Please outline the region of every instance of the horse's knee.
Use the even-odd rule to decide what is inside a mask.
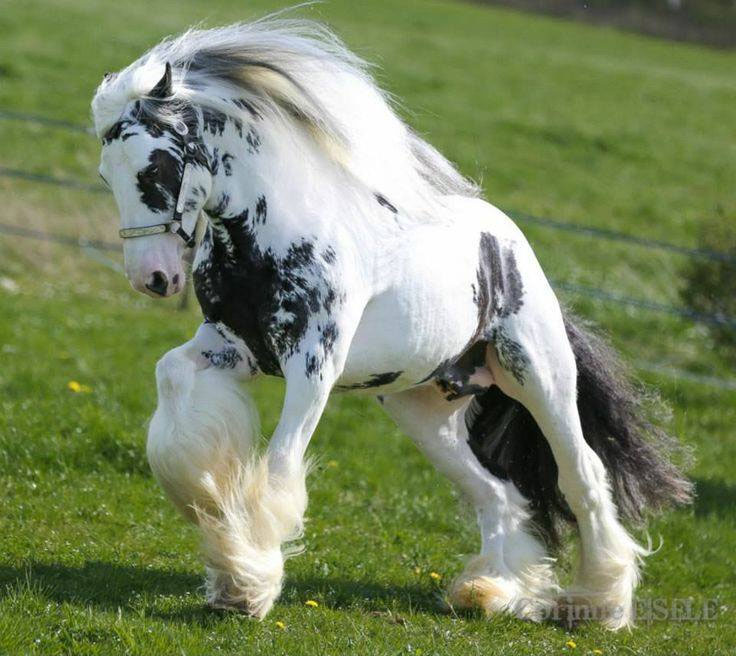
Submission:
[[[187,398],[193,390],[196,367],[196,363],[186,355],[182,347],[178,347],[167,352],[158,362],[156,366],[156,379],[159,404],[164,403],[175,403]]]
[[[226,476],[230,463],[247,461],[258,435],[258,415],[247,393],[229,370],[223,370],[212,367],[200,368],[197,362],[190,357],[183,346],[168,352],[157,364],[156,373],[158,392],[158,405],[150,422],[146,449],[149,463],[155,476],[170,498],[187,517],[192,518],[191,505],[206,503],[210,493],[202,484],[208,475],[217,481]]]

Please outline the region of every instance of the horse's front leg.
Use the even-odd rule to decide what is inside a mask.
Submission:
[[[258,414],[240,383],[258,372],[253,356],[244,344],[228,338],[213,324],[204,322],[191,340],[167,352],[156,365],[158,405],[149,425],[147,455],[153,472],[169,498],[187,519],[197,522],[197,513],[212,506],[212,484],[225,477],[232,461],[247,461],[259,434]]]
[[[243,481],[253,480],[253,453],[260,433],[257,413],[241,382],[259,373],[254,358],[244,343],[210,323],[204,323],[193,339],[165,354],[156,367],[158,405],[149,426],[147,452],[152,471],[169,498],[185,517],[200,527],[207,574],[206,595],[211,605],[237,605],[252,592],[248,583],[268,567],[260,562],[260,550],[252,550],[249,538],[247,496],[243,490]]]
[[[310,439],[319,421],[334,383],[341,374],[359,315],[344,315],[335,320],[322,318],[311,322],[309,329],[290,356],[282,360],[282,369],[286,382],[286,390],[280,419],[265,454],[253,459],[238,481],[238,508],[246,511],[239,515],[238,539],[219,551],[216,543],[208,550],[211,573],[216,569],[218,573],[208,591],[210,604],[238,609],[258,618],[265,616],[281,592],[285,559],[301,551],[294,543],[302,534],[303,518],[307,504],[306,477],[308,466],[303,459]],[[209,520],[216,530],[218,523],[216,515]],[[218,563],[213,566],[213,556],[218,556]],[[218,531],[214,530],[204,534],[216,535]]]

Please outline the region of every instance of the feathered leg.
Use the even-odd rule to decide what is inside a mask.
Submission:
[[[149,427],[147,454],[153,473],[169,497],[185,517],[199,525],[207,573],[206,596],[211,606],[235,608],[260,617],[267,612],[280,589],[283,572],[283,559],[280,544],[290,538],[306,503],[302,484],[301,503],[292,503],[299,487],[268,479],[265,461],[257,458],[255,448],[259,435],[258,414],[240,382],[256,373],[253,362],[245,346],[223,338],[210,324],[204,324],[193,340],[167,353],[157,365],[158,405]],[[283,499],[288,487],[288,503]]]
[[[474,506],[481,534],[481,552],[469,561],[464,571],[451,585],[448,596],[451,604],[460,607],[480,607],[488,613],[509,612],[524,619],[541,619],[547,614],[559,589],[554,580],[551,561],[545,557],[544,545],[529,531],[527,502],[513,485],[494,476],[482,466],[469,446],[465,415],[470,398],[448,401],[433,385],[423,387],[388,396],[384,400],[384,407],[397,423],[414,441],[441,473],[445,474]]]

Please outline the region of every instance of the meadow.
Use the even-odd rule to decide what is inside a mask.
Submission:
[[[441,591],[478,545],[472,513],[369,397],[334,396],[311,445],[321,473],[311,478],[305,553],[289,562],[283,597],[262,623],[204,608],[196,531],[179,518],[152,478],[144,455],[146,423],[155,406],[154,363],[164,352],[189,338],[201,319],[195,302],[182,312],[175,301],[154,301],[133,292],[119,270],[121,257],[0,234],[0,654],[202,654],[519,655],[602,654],[736,654],[736,395],[732,370],[703,326],[691,320],[560,291],[562,301],[603,328],[641,379],[657,388],[671,408],[669,428],[694,449],[695,504],[652,520],[648,530],[661,549],[648,560],[639,596],[642,607],[655,600],[716,609],[712,621],[643,620],[633,632],[610,633],[591,623],[575,629],[444,610]],[[717,211],[736,217],[735,54],[470,4],[429,0],[335,0],[300,11],[331,24],[358,53],[377,64],[376,76],[400,101],[405,118],[470,176],[480,180],[490,201],[506,209],[695,246],[700,224]],[[210,25],[255,17],[280,6],[269,0],[155,1],[29,0],[0,3],[0,108],[86,124],[92,93],[105,71],[119,69],[161,38],[199,22]],[[682,255],[521,223],[551,280],[679,306]],[[115,242],[118,217],[112,199],[105,195],[0,177],[0,223]],[[90,135],[5,119],[0,122],[0,166],[95,183],[99,144]],[[277,380],[261,380],[253,386],[266,437],[278,419],[283,385]],[[571,567],[574,545],[559,553],[563,579]]]

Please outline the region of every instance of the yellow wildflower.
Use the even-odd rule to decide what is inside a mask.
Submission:
[[[603,651],[599,649],[593,649],[592,652],[594,654],[597,656],[599,656],[603,654]]]
[[[440,576],[442,575],[438,573],[433,571],[429,575],[433,580],[438,581],[443,577]]]
[[[414,570],[415,574],[420,575],[422,571],[421,567],[417,566],[415,566]]]
[[[577,645],[576,644],[573,640],[569,640],[566,642],[566,646],[572,649],[576,648]]]
[[[314,608],[318,607],[319,605],[317,601],[309,599],[305,603],[306,606]]]
[[[71,391],[75,393],[87,393],[91,392],[91,388],[87,385],[81,384],[78,381],[72,380],[67,383],[67,388]]]
[[[275,624],[276,627],[280,629],[284,630],[286,627],[285,623],[281,621],[276,621]]]

